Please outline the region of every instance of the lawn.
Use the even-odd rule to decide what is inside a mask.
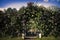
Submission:
[[[33,39],[36,40],[60,40],[60,37],[54,38],[56,37],[51,36],[53,37],[45,37]],[[12,38],[6,37],[2,38],[0,38],[0,40],[24,40],[20,37],[14,37]]]
[[[0,38],[0,40],[24,40],[20,37],[12,37],[14,38],[8,37],[3,37],[5,38]]]
[[[40,38],[36,38],[35,40],[60,40],[60,37],[55,37],[57,38],[53,37],[44,37]]]

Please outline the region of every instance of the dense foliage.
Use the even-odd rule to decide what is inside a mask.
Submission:
[[[4,11],[0,11],[0,37],[4,37],[4,36],[20,36],[21,33],[24,33],[27,32],[30,29],[32,28],[32,29],[38,29],[45,36],[53,35],[53,36],[60,36],[60,32],[59,31],[60,31],[60,8],[55,9],[55,11],[46,8],[42,6],[39,7],[31,4],[30,6],[29,5],[27,7],[23,7],[20,9],[18,11],[14,8],[12,9],[12,8],[9,8],[7,10]],[[57,9],[59,9],[58,11]],[[57,11],[56,11],[57,10]]]

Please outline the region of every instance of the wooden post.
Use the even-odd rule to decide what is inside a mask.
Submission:
[[[41,33],[39,33],[39,38],[41,38]]]
[[[24,39],[24,35],[25,36],[23,32],[22,34],[22,39]]]

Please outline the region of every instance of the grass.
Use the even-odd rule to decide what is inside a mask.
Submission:
[[[41,38],[37,38],[34,40],[60,40],[60,37],[54,38],[56,37],[43,37]]]
[[[20,37],[12,37],[14,38],[8,37],[3,37],[5,38],[0,38],[0,40],[24,40]]]
[[[34,40],[60,40],[60,37],[54,38],[56,37],[50,36],[52,37],[47,37],[37,38]],[[5,38],[0,38],[0,40],[24,40],[20,37],[13,37],[15,38],[7,37],[3,37]]]

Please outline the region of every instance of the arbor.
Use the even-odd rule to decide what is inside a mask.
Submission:
[[[4,21],[3,23],[4,20],[3,13],[4,15],[3,11],[0,11],[0,36],[1,38],[4,33],[5,27]]]
[[[58,11],[60,11],[58,8],[56,12],[56,9],[55,11],[48,9],[46,9],[46,8],[42,6],[38,7],[39,6],[34,5],[34,3],[28,3],[27,7],[23,7],[17,11],[15,8],[11,9],[13,8],[9,8],[6,10],[4,11],[6,12],[0,11],[0,33],[1,37],[2,35],[5,36],[17,36],[18,34],[18,36],[22,33],[26,33],[28,31],[32,28],[33,29],[38,29],[42,34],[43,32],[44,36],[54,35],[55,36],[59,36],[60,34],[59,30],[60,32],[60,26],[59,28],[60,24],[59,26],[60,22],[59,19],[60,21],[60,12]],[[5,35],[3,35],[3,34],[4,34]]]
[[[60,21],[60,12],[58,10],[56,13],[55,11],[54,20],[54,26],[55,26],[54,30],[54,34],[53,35],[57,37],[58,36],[60,36],[60,31],[59,33],[60,29],[60,24],[59,26],[60,22],[59,19]]]

